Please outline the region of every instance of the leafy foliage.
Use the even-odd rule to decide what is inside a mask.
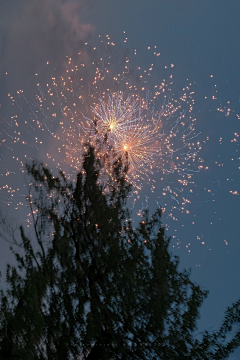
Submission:
[[[17,261],[17,267],[8,265],[7,270],[8,289],[6,293],[1,292],[0,339],[0,359],[23,359],[28,360],[59,359],[172,359],[223,359],[240,343],[237,336],[230,342],[225,345],[224,340],[233,323],[239,320],[238,304],[227,311],[225,322],[218,332],[211,334],[205,332],[201,340],[197,340],[194,336],[199,315],[199,309],[207,293],[190,280],[190,272],[178,270],[179,259],[169,253],[169,241],[161,222],[161,209],[151,216],[146,212],[138,226],[134,229],[126,203],[131,187],[126,181],[127,169],[119,159],[112,165],[96,161],[93,148],[89,147],[84,159],[82,170],[77,176],[76,185],[68,181],[63,172],[59,178],[54,178],[43,165],[35,163],[26,167],[33,180],[28,199],[31,210],[36,242],[26,236],[23,227],[20,228],[23,250],[23,256],[13,250]],[[103,166],[109,166],[109,177],[102,182],[100,174]]]

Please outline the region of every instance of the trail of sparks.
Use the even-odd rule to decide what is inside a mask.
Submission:
[[[37,93],[34,99],[27,97],[22,90],[18,90],[16,95],[8,94],[9,99],[13,106],[14,114],[10,116],[1,118],[1,146],[4,154],[1,158],[0,188],[2,192],[2,202],[18,209],[23,205],[24,187],[16,184],[15,175],[24,172],[24,162],[33,158],[41,158],[46,166],[64,169],[72,180],[81,167],[84,150],[83,144],[89,141],[94,145],[101,145],[102,152],[112,149],[114,154],[113,159],[127,155],[130,164],[129,171],[129,179],[135,187],[131,200],[133,209],[140,215],[148,205],[148,196],[140,189],[145,189],[154,194],[157,205],[162,207],[174,221],[178,219],[177,212],[189,214],[190,199],[195,190],[194,185],[195,177],[198,172],[208,170],[201,155],[202,149],[209,139],[201,134],[198,123],[199,110],[195,105],[194,93],[198,83],[187,80],[182,88],[174,87],[175,65],[166,66],[161,63],[160,53],[154,45],[152,53],[148,44],[150,62],[148,66],[142,66],[137,54],[137,50],[126,51],[127,37],[123,41],[124,46],[116,46],[107,35],[105,39],[100,38],[99,47],[91,47],[87,42],[75,60],[67,56],[64,71],[51,70],[51,80],[44,86],[39,79],[37,85]],[[231,109],[227,106],[223,107],[220,101],[217,110],[229,117]],[[234,144],[239,142],[238,134],[234,132]],[[231,195],[238,195],[238,191],[232,188]],[[214,94],[211,100],[219,100],[218,94]],[[166,79],[159,80],[160,71]],[[216,84],[213,89],[217,93]],[[144,194],[145,200],[141,200]]]

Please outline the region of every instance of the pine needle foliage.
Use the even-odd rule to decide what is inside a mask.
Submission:
[[[22,225],[20,229],[23,252],[19,253],[12,249],[16,258],[16,266],[7,265],[7,292],[1,291],[0,338],[0,359],[49,360],[84,359],[88,360],[135,359],[223,359],[239,344],[237,338],[225,345],[224,339],[238,315],[238,305],[228,310],[225,322],[219,332],[212,334],[205,332],[200,341],[194,336],[199,316],[199,310],[208,293],[191,281],[189,271],[179,271],[179,258],[171,256],[169,249],[170,238],[165,235],[165,230],[161,222],[161,209],[157,210],[151,217],[147,211],[135,229],[127,205],[128,196],[132,190],[126,179],[127,168],[119,159],[113,164],[96,160],[94,148],[89,147],[84,158],[82,170],[78,175],[75,183],[69,182],[63,172],[55,179],[49,170],[41,164],[34,162],[26,167],[32,181],[28,198],[35,238],[27,236]],[[111,169],[108,176],[101,180],[101,172],[103,165]]]

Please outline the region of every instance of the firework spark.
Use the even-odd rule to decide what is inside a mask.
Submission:
[[[139,190],[146,184],[156,196],[156,201],[165,209],[170,201],[170,209],[185,210],[187,194],[191,192],[194,181],[194,174],[203,168],[203,161],[200,157],[202,145],[197,129],[197,114],[195,110],[194,95],[195,84],[187,80],[185,86],[180,89],[174,87],[174,65],[162,66],[156,46],[150,56],[152,60],[148,66],[140,66],[136,48],[131,52],[125,50],[127,38],[123,40],[124,46],[117,48],[108,35],[105,40],[100,37],[100,44],[91,48],[87,43],[75,59],[66,56],[65,71],[51,70],[51,81],[44,85],[37,81],[37,93],[35,99],[27,99],[21,89],[16,95],[8,94],[15,111],[10,120],[1,120],[4,128],[2,145],[6,153],[5,158],[9,166],[1,179],[4,190],[11,193],[11,200],[7,192],[5,199],[5,203],[14,203],[13,198],[18,192],[10,182],[4,183],[6,176],[10,179],[12,174],[10,164],[14,161],[20,163],[20,171],[24,171],[24,164],[27,159],[40,158],[48,166],[64,169],[68,176],[74,178],[77,171],[81,169],[82,157],[84,149],[83,144],[89,141],[93,144],[103,144],[102,149],[113,149],[113,158],[127,155],[129,162],[129,179]],[[170,181],[167,177],[173,173],[175,180],[180,187],[169,185]],[[160,69],[166,79],[159,80]],[[22,203],[22,199],[15,204],[17,209]],[[136,199],[140,196],[136,192]],[[25,113],[24,122],[22,117]]]
[[[94,123],[97,137],[113,137],[113,141],[117,141],[121,133],[128,131],[131,128],[135,128],[137,124],[142,121],[141,114],[141,107],[139,103],[133,98],[135,97],[129,95],[124,102],[123,94],[118,93],[109,95],[107,105],[102,98],[99,98],[99,103],[95,107],[91,106],[91,110],[93,111],[94,120],[86,118]]]
[[[91,127],[85,130],[90,133],[91,142],[95,147],[100,145],[103,152],[108,148],[112,149],[115,158],[119,156],[123,158],[127,155],[129,161],[131,173],[137,175],[138,170],[142,173],[148,170],[148,165],[151,161],[151,166],[153,167],[156,160],[156,155],[160,152],[159,137],[153,124],[151,126],[144,123],[142,116],[142,110],[140,102],[130,95],[124,100],[122,93],[116,93],[108,96],[108,101],[105,103],[102,98],[99,99],[99,103],[95,107],[91,106],[93,118],[87,118]]]

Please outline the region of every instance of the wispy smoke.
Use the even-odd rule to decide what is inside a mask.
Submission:
[[[61,67],[66,54],[70,56],[78,51],[81,47],[83,43],[93,33],[94,28],[91,24],[81,23],[79,20],[79,15],[82,7],[81,2],[71,1],[66,2],[58,0],[24,0],[20,2],[17,0],[10,0],[1,6],[0,21],[0,78],[1,86],[0,91],[6,92],[19,87],[26,87],[30,79],[36,72],[40,73],[46,65],[46,61],[50,61],[51,65],[57,68]],[[7,80],[5,75],[7,70],[9,72]]]

